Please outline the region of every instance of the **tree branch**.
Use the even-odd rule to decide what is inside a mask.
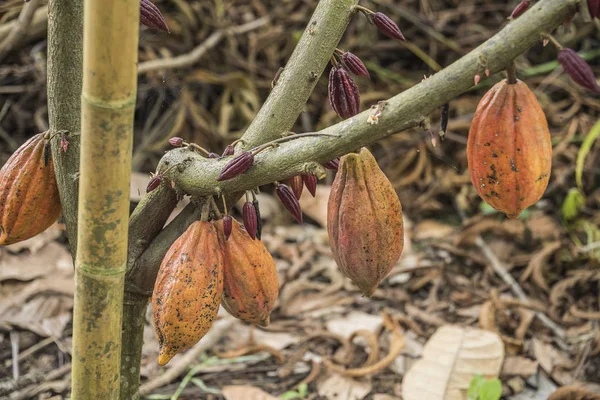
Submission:
[[[35,12],[39,5],[40,1],[38,0],[32,0],[24,5],[16,22],[8,35],[5,39],[0,41],[0,61],[26,36],[27,30],[33,19]]]
[[[479,47],[438,73],[408,90],[388,100],[378,123],[373,125],[367,122],[370,110],[321,131],[330,134],[342,134],[339,138],[322,136],[297,139],[257,154],[254,166],[241,176],[225,182],[215,181],[228,159],[208,159],[184,148],[172,150],[163,157],[159,169],[174,165],[180,166],[171,170],[171,178],[180,190],[195,197],[243,191],[316,168],[314,162],[324,162],[375,142],[385,137],[417,125],[430,113],[449,101],[470,89],[481,59],[487,59],[487,66],[493,74],[501,71],[518,56],[540,40],[542,33],[552,31],[575,12],[578,0],[542,0]],[[169,246],[188,226],[178,226],[174,221],[159,235],[170,240],[168,244],[155,240],[144,253],[153,256],[141,257],[135,267],[145,269],[147,274],[145,281],[135,281],[136,286],[151,292],[153,284],[147,277],[155,276],[161,260]],[[265,128],[271,139],[276,138],[287,129]],[[283,92],[279,96],[286,97],[289,93]],[[163,250],[157,251],[155,246],[160,246]],[[282,104],[273,100],[271,104]]]

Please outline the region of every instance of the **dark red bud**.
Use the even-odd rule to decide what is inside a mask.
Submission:
[[[360,107],[360,95],[358,87],[349,75],[346,69],[333,66],[329,76],[329,82],[328,91],[330,103],[333,110],[342,118],[346,119],[358,114]]]
[[[288,180],[290,188],[291,188],[294,194],[297,199],[300,199],[304,186],[304,184],[303,179],[301,175],[298,175],[294,176]]]
[[[316,195],[317,181],[318,183],[317,177],[314,175],[303,175],[303,180],[306,187],[313,197],[317,196]]]
[[[230,215],[226,215],[223,219],[223,231],[225,239],[228,240],[232,232],[232,218]]]
[[[254,205],[256,211],[257,223],[257,228],[256,236],[260,241],[262,234],[262,230],[263,226],[260,211],[259,204],[257,200],[255,199],[252,204]]]
[[[347,52],[342,55],[341,60],[342,62],[350,72],[358,76],[364,76],[370,78],[370,75],[366,67],[359,57],[349,52]]]
[[[242,214],[243,218],[244,226],[247,232],[252,239],[256,239],[257,233],[257,216],[256,209],[253,203],[249,202],[246,202],[243,207]]]
[[[234,154],[234,150],[235,150],[233,145],[228,145],[224,150],[222,156],[229,156]]]
[[[183,141],[184,140],[180,137],[173,137],[169,139],[169,143],[173,146],[177,147],[182,145]]]
[[[522,0],[514,9],[509,17],[509,19],[514,19],[518,17],[526,11],[529,7],[529,0]]]
[[[153,3],[148,0],[140,0],[140,22],[147,27],[152,28],[163,30],[169,33],[169,30],[162,14],[158,8]]]
[[[148,193],[154,190],[159,186],[162,181],[162,176],[160,175],[154,175],[148,184],[146,189],[146,193]]]
[[[323,166],[327,169],[328,169],[336,171],[339,169],[339,162],[340,162],[339,158],[337,158],[324,163]]]
[[[600,89],[593,72],[591,68],[587,62],[573,50],[568,48],[564,48],[558,52],[558,60],[567,74],[572,78],[572,80],[581,86],[593,92],[599,93]]]
[[[300,205],[298,201],[290,187],[284,184],[279,184],[276,189],[276,192],[279,199],[284,206],[292,215],[298,223],[302,223],[302,213]]]
[[[211,152],[208,154],[208,158],[219,158],[222,157],[217,154],[212,152]]]
[[[397,24],[386,15],[380,12],[378,12],[373,15],[373,22],[380,32],[387,36],[391,38],[400,40],[404,41],[405,39]]]
[[[587,2],[590,14],[592,18],[597,18],[600,10],[600,0],[587,0]]]
[[[253,153],[249,152],[242,152],[237,156],[226,164],[222,170],[216,181],[225,181],[233,178],[243,173],[249,169],[252,165],[254,161],[254,157]]]

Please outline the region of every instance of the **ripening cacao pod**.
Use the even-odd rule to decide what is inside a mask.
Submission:
[[[551,171],[552,147],[550,134],[544,113],[535,96],[523,81],[519,81],[515,84],[510,84],[503,80],[490,89],[479,103],[470,128],[467,146],[467,159],[472,183],[480,197],[492,207],[504,213],[510,218],[516,219],[524,209],[537,202],[542,196],[548,184]]]
[[[152,297],[154,327],[158,337],[159,345],[158,363],[163,366],[176,354],[194,345],[208,332],[219,310],[223,288],[223,256],[219,235],[215,226],[211,222],[196,221],[173,243],[164,258],[159,270]]]
[[[279,285],[275,262],[261,240],[251,239],[236,220],[233,220],[233,231],[227,242],[221,237],[224,259],[224,283],[222,301],[223,306],[232,316],[247,322],[267,326],[270,321],[270,316],[278,296]],[[222,224],[218,223],[220,230],[222,229]]]
[[[28,239],[44,231],[57,220],[61,212],[61,205],[50,151],[45,149],[47,142],[43,132],[32,137],[17,150],[0,170],[0,245],[7,245]]]
[[[370,297],[381,282],[397,262],[402,252],[404,243],[402,209],[397,195],[391,183],[379,167],[374,156],[364,147],[359,153],[351,153],[341,158],[339,168],[332,186],[328,204],[327,227],[333,256],[341,271],[355,283],[366,297]]]

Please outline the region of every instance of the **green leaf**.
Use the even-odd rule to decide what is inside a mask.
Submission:
[[[467,392],[468,400],[478,400],[479,398],[479,389],[485,380],[482,375],[479,374],[474,376],[473,377]]]
[[[499,400],[501,396],[502,392],[502,385],[499,379],[495,379],[491,380],[485,380],[481,385],[478,392],[480,400]]]
[[[576,180],[578,188],[583,192],[582,176],[585,159],[590,151],[593,145],[595,140],[600,136],[600,120],[592,128],[586,137],[579,151],[577,156],[576,167]]]
[[[308,385],[305,383],[303,383],[298,386],[298,392],[301,398],[305,398],[307,396],[308,392]]]
[[[568,193],[564,200],[561,208],[561,212],[562,216],[565,221],[570,221],[576,218],[586,202],[585,197],[579,189],[575,188],[571,188]]]
[[[480,210],[483,215],[489,215],[493,214],[498,213],[498,211],[488,204],[486,202],[482,201],[479,206]]]
[[[298,392],[291,390],[293,391],[290,391],[283,393],[280,397],[281,400],[289,400],[301,398],[301,397]]]

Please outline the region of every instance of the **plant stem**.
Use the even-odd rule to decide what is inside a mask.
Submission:
[[[243,146],[245,150],[278,138],[281,133],[291,130],[295,122],[302,111],[315,86],[354,14],[358,0],[320,0],[314,12],[306,29],[284,69],[279,76],[276,84],[255,118],[242,137],[244,141]]]
[[[72,399],[115,399],[119,397],[121,346],[121,329],[125,270],[127,259],[127,241],[129,210],[129,191],[132,153],[133,121],[137,84],[137,60],[139,17],[139,0],[85,0],[84,25],[84,74],[82,95],[81,154],[81,176],[78,221],[78,241],[76,265],[76,286],[73,323]]]
[[[518,79],[517,80],[516,66],[514,62],[514,61],[509,64],[509,65],[506,70],[507,74],[507,83],[512,85],[516,84]]]
[[[79,0],[50,0],[48,4],[48,65],[47,88],[49,125],[51,134],[61,131],[68,132],[69,147],[66,152],[60,151],[60,134],[51,141],[55,172],[62,206],[62,212],[66,225],[69,244],[73,258],[76,259],[77,239],[77,221],[80,147],[81,111],[82,70],[83,56],[83,2]]]

